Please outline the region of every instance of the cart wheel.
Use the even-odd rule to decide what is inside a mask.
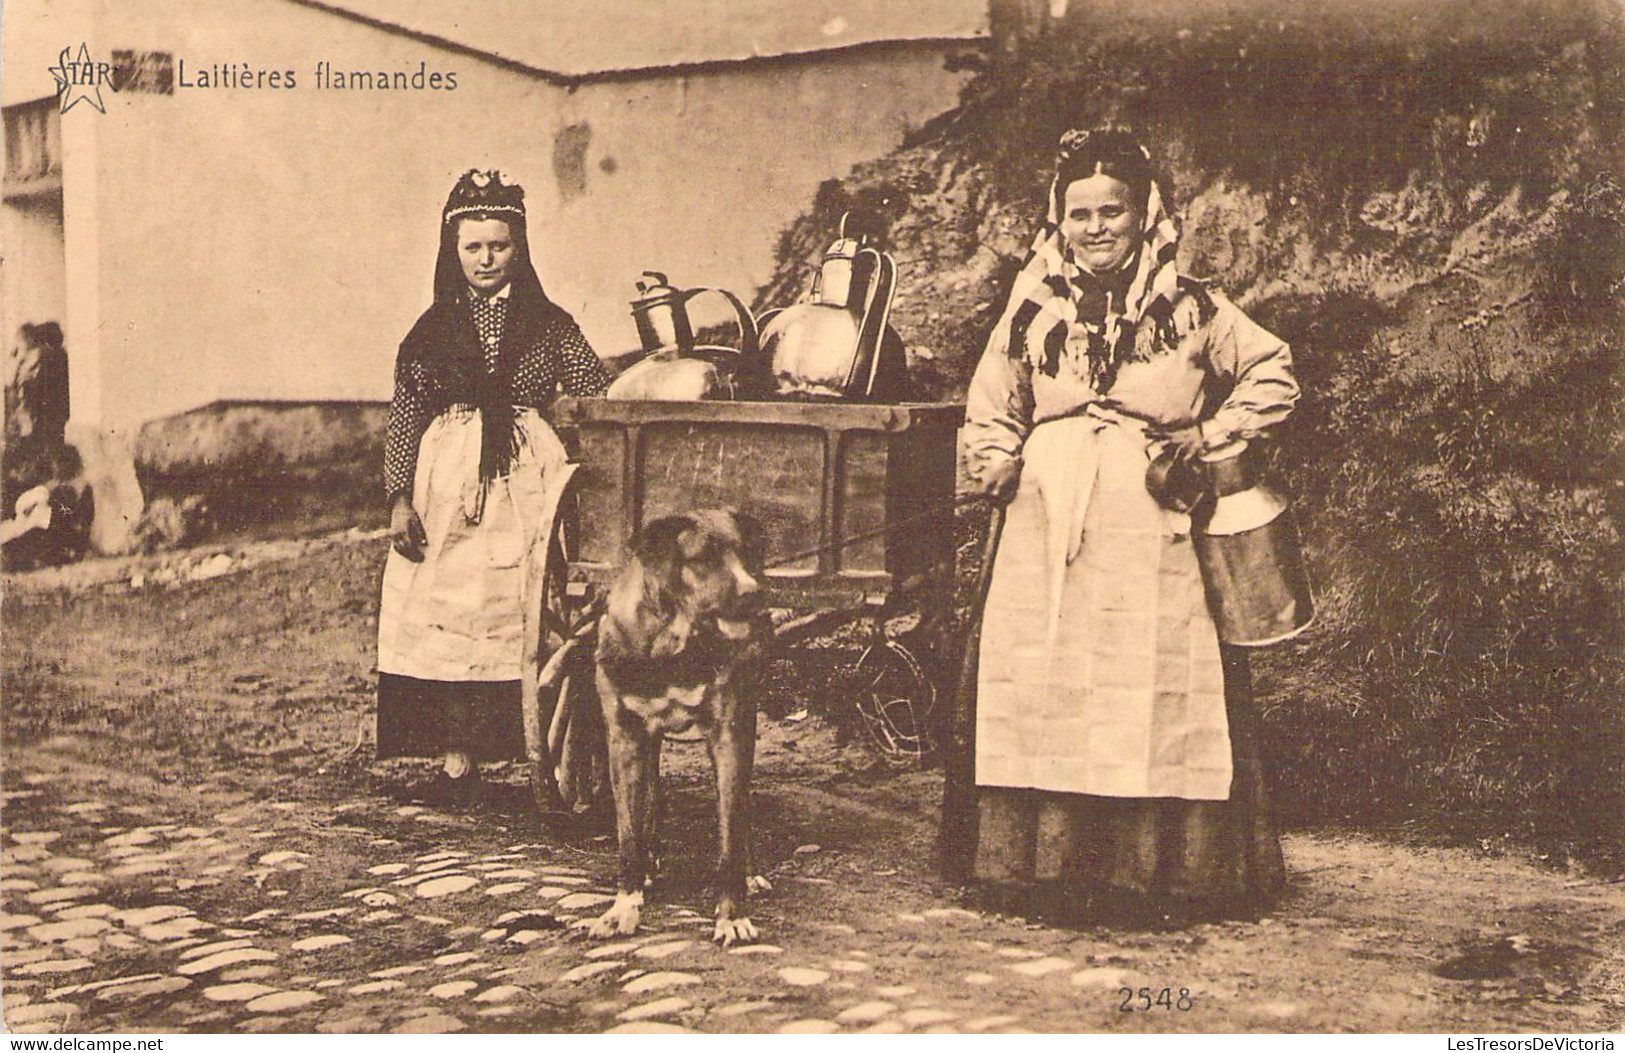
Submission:
[[[565,665],[563,675],[541,706],[546,758],[532,767],[533,785],[551,785],[555,808],[569,812],[613,810],[606,735],[595,682],[591,638],[577,642],[579,648]],[[593,605],[593,593],[572,597],[568,590],[568,567],[574,551],[573,519],[560,512],[550,544],[541,622],[544,628],[543,645],[550,654],[576,633]]]
[[[593,679],[590,650],[585,650],[570,659],[561,678],[538,701],[540,724],[544,732],[545,755],[532,761],[532,781],[540,804],[546,796],[554,808],[571,811],[594,802],[607,782],[607,747]],[[541,653],[551,655],[566,643],[591,603],[569,597],[567,586],[570,546],[566,517],[561,515],[556,521],[549,548],[541,616]]]
[[[853,704],[873,742],[888,756],[917,760],[929,754],[934,747],[931,731],[931,719],[936,701],[936,688],[918,660],[908,648],[898,641],[888,639],[876,643],[867,648],[853,668],[851,679]]]
[[[576,623],[588,605],[585,601],[572,602],[567,589],[569,558],[573,551],[568,479],[547,537],[546,558],[528,564],[524,605],[525,675],[522,679],[521,701],[531,785],[536,808],[541,818],[568,816],[593,782],[583,782],[578,773],[607,768],[607,762],[593,764],[593,728],[601,724],[592,683],[589,641],[579,641],[564,665],[543,677],[552,657],[570,640]]]

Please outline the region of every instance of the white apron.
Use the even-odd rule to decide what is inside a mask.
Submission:
[[[415,564],[391,549],[385,568],[380,609],[378,671],[435,681],[515,681],[521,678],[527,592],[539,582],[558,503],[571,471],[563,446],[544,418],[533,408],[515,413],[522,439],[508,475],[492,481],[482,496],[478,478],[481,442],[480,414],[472,408],[454,407],[432,421],[420,442],[412,499],[429,537],[424,561]]]
[[[1024,446],[1022,483],[1007,513],[984,616],[980,653],[976,738],[977,785],[1138,798],[1228,799],[1232,761],[1217,633],[1208,612],[1186,518],[1160,508],[1144,487],[1148,447],[1140,426],[1128,420],[1098,413],[1045,422],[1034,429]]]

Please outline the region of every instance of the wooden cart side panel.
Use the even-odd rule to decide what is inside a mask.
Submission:
[[[888,523],[893,531],[892,542],[887,550],[889,570],[898,580],[952,563],[954,548],[952,503],[954,499],[957,474],[957,415],[939,414],[921,421],[900,436],[888,461],[885,488]]]
[[[822,483],[826,462],[824,430],[783,424],[746,422],[677,422],[644,424],[640,479],[644,520],[706,507],[730,506],[759,520],[768,539],[767,562],[817,547],[824,532]],[[778,568],[781,573],[806,575],[822,569],[817,555],[809,555]]]
[[[578,501],[580,538],[575,559],[580,562],[619,565],[625,558],[625,545],[630,536],[626,526],[634,517],[630,504],[634,489],[626,485],[630,469],[635,469],[636,461],[631,445],[636,432],[617,427],[582,427],[565,433],[571,452],[581,465],[575,478]]]
[[[769,593],[787,604],[877,602],[885,597],[895,576],[927,569],[951,555],[952,532],[931,518],[951,522],[955,431],[963,411],[952,405],[900,406],[787,403],[643,403],[560,399],[560,431],[583,466],[579,476],[581,541],[571,576],[601,582],[624,560],[629,539],[643,522],[662,515],[713,506],[731,506],[758,518],[769,540],[768,562],[804,554],[769,571]]]
[[[887,544],[906,543],[906,538],[893,536],[887,531],[887,502],[888,462],[897,455],[896,436],[872,431],[848,431],[843,434],[837,470],[839,500],[834,510],[833,532],[836,539],[846,541],[835,555],[837,569],[846,572],[887,572]]]

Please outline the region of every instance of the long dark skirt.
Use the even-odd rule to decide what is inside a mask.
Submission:
[[[1104,892],[1192,908],[1207,914],[1246,913],[1268,905],[1284,887],[1285,873],[1280,844],[1268,804],[1248,662],[1244,651],[1223,647],[1226,706],[1233,754],[1233,779],[1228,801],[1119,798],[978,786],[978,828],[974,874],[979,881],[1027,891],[1052,901],[1085,901],[1091,892]]]
[[[477,762],[517,759],[525,757],[520,681],[433,681],[382,672],[379,676],[376,738],[378,758],[405,756],[436,756],[451,750],[468,751]]]

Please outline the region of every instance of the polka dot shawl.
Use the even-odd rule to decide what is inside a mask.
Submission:
[[[432,419],[453,406],[471,404],[472,379],[463,375],[466,368],[454,353],[405,354],[405,344],[395,371],[395,391],[390,407],[385,448],[384,482],[387,494],[411,493],[419,442]],[[515,408],[533,408],[546,412],[558,391],[577,396],[601,396],[612,378],[573,320],[559,310],[545,316],[534,340],[527,343],[513,363],[507,394]],[[503,376],[499,352],[512,309],[507,299],[478,298],[449,305],[451,336],[478,339],[487,382]]]

